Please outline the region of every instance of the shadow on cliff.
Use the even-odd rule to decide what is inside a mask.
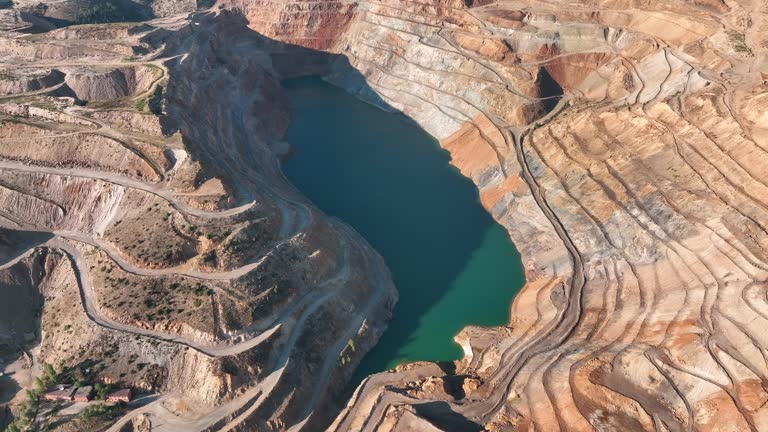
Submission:
[[[413,404],[413,408],[420,417],[428,421],[441,430],[455,432],[480,432],[485,429],[478,424],[469,420],[451,409],[448,403],[440,401],[417,404]]]
[[[6,406],[22,389],[13,377],[15,373],[5,369],[22,355],[22,350],[28,350],[40,342],[42,310],[44,299],[40,292],[40,282],[46,270],[44,265],[45,261],[41,253],[26,255],[30,249],[40,247],[54,236],[50,233],[31,231],[22,231],[0,228],[0,266],[5,266],[23,255],[23,259],[4,269],[0,278],[0,371],[6,374],[0,378],[0,428],[4,427],[6,422],[11,420],[10,410]]]
[[[3,405],[8,403],[17,395],[21,388],[15,380],[11,379],[13,373],[8,373],[0,383],[0,427],[4,427],[7,425],[3,420],[3,412],[5,407]]]
[[[464,325],[450,313],[436,317],[445,324],[434,358],[408,346],[421,327],[423,317],[435,308],[452,288],[479,248],[487,241],[494,221],[480,205],[476,186],[449,164],[450,157],[428,134],[377,95],[346,57],[273,40],[248,29],[245,18],[230,11],[194,15],[194,24],[185,29],[189,36],[167,46],[167,55],[182,55],[170,66],[171,78],[166,95],[171,105],[187,105],[202,118],[226,119],[227,125],[216,122],[223,130],[207,130],[180,111],[164,119],[167,133],[180,129],[192,157],[216,168],[213,174],[225,177],[239,164],[257,163],[258,153],[254,140],[265,142],[286,140],[296,147],[294,157],[284,164],[288,179],[325,213],[339,218],[360,232],[386,260],[400,295],[394,318],[384,336],[364,360],[350,386],[357,386],[364,375],[386,370],[395,360],[453,360],[461,356],[461,350],[450,339]],[[216,91],[245,95],[256,90],[262,93],[258,103],[240,106],[217,104]],[[231,140],[237,157],[222,155],[217,140]],[[482,306],[501,310],[502,322],[508,318],[509,302]],[[352,96],[317,79],[321,76],[328,77],[358,98]],[[226,81],[212,72],[215,68],[243,79]],[[256,58],[268,51],[271,69]],[[271,74],[272,69],[276,74],[257,84],[259,74]],[[453,310],[478,307],[470,303],[455,305]],[[234,191],[241,203],[249,198],[243,191]],[[483,325],[504,324],[500,322],[471,323]],[[291,110],[295,124],[288,128]],[[423,407],[430,413],[442,407]],[[328,411],[321,416],[332,418],[335,414]],[[509,288],[510,300],[516,287]],[[476,426],[465,424],[467,431]]]
[[[0,267],[9,261],[14,259],[29,249],[42,245],[49,240],[54,237],[52,233],[35,231],[24,231],[2,228],[0,228]]]

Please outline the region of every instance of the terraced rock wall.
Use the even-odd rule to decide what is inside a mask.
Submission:
[[[326,78],[366,100],[394,106],[418,122],[450,151],[457,166],[479,186],[484,206],[507,228],[523,255],[529,283],[512,304],[509,325],[493,329],[468,328],[457,337],[467,355],[447,377],[427,365],[403,367],[400,373],[374,376],[362,385],[333,427],[337,430],[457,430],[474,425],[492,430],[610,430],[761,430],[766,428],[765,341],[760,330],[766,319],[766,203],[766,145],[763,95],[766,70],[765,12],[757,3],[713,2],[680,3],[591,1],[582,3],[407,1],[359,1],[344,36],[336,36],[328,50],[343,55],[362,78],[341,60]],[[280,39],[315,47],[294,24],[346,20],[345,14],[328,12],[336,2],[315,1],[272,7],[267,15],[249,14],[251,26]]]
[[[52,82],[49,88],[15,87],[0,100],[0,223],[15,232],[44,231],[35,252],[14,257],[0,268],[2,281],[11,281],[33,256],[43,261],[46,277],[36,283],[44,297],[39,358],[78,367],[94,359],[100,365],[95,375],[163,394],[158,400],[120,419],[112,431],[140,417],[179,430],[312,429],[330,422],[329,398],[348,378],[355,364],[380,333],[396,294],[381,260],[357,234],[324,216],[282,179],[277,162],[288,117],[278,80],[316,72],[370,103],[398,108],[441,141],[458,168],[478,185],[483,205],[507,230],[523,255],[528,283],[511,306],[509,323],[495,328],[469,327],[456,336],[466,355],[452,367],[419,362],[367,378],[332,425],[331,430],[766,430],[766,350],[768,217],[766,83],[767,13],[758,2],[657,2],[593,0],[577,4],[536,1],[291,1],[221,0],[212,11],[134,26],[80,27],[27,38],[18,14],[2,14],[2,71],[65,70],[82,108]],[[351,338],[359,349],[350,365],[337,360]],[[156,93],[165,103],[154,113],[145,102]],[[25,150],[17,144],[26,138],[36,145]]]
[[[22,340],[35,361],[62,365],[85,382],[107,381],[155,395],[152,402],[127,413],[110,430],[144,419],[178,430],[202,431],[285,427],[303,422],[314,409],[341,391],[356,365],[383,330],[397,296],[382,258],[354,231],[320,212],[286,181],[278,169],[288,117],[271,51],[282,55],[300,47],[277,44],[250,30],[235,13],[201,14],[190,19],[181,16],[148,24],[80,27],[25,38],[10,29],[0,31],[0,49],[10,54],[0,61],[0,69],[20,74],[45,64],[64,73],[63,80],[46,88],[14,88],[12,94],[0,96],[0,237],[10,231],[24,240],[25,246],[6,251],[0,241],[0,289],[19,292],[19,310],[32,317],[19,332],[33,336]],[[57,423],[56,430],[84,430],[81,417],[71,416]],[[28,292],[39,290],[40,316],[32,315]],[[0,316],[0,330],[9,334],[15,315]],[[330,55],[318,52],[311,60],[327,70]],[[45,271],[26,281],[22,276],[44,267]],[[16,403],[25,397],[20,384]],[[350,342],[358,349],[344,352]],[[23,406],[12,405],[17,416]],[[150,98],[161,102],[150,108]]]

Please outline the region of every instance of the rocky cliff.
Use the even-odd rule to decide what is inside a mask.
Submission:
[[[321,213],[286,181],[278,169],[289,112],[280,95],[279,77],[268,53],[279,46],[252,31],[234,14],[203,14],[190,20],[180,17],[141,24],[71,27],[42,34],[24,35],[24,26],[6,26],[0,44],[4,96],[0,96],[0,288],[6,301],[0,319],[3,364],[12,363],[26,347],[33,367],[0,384],[1,403],[11,402],[17,419],[23,419],[23,390],[45,361],[86,382],[106,381],[153,395],[156,400],[120,418],[111,430],[165,420],[170,430],[227,430],[241,427],[279,429],[301,422],[317,405],[342,388],[358,362],[382,332],[397,296],[383,261],[355,231]],[[39,416],[36,421],[59,430],[102,430],[109,425],[69,414],[56,419]],[[358,350],[344,352],[351,340]],[[342,351],[352,362],[340,362]]]
[[[172,430],[312,430],[331,422],[326,388],[339,388],[350,373],[336,358],[351,337],[364,348],[375,342],[395,295],[381,261],[355,233],[320,214],[282,179],[277,162],[288,117],[279,78],[318,73],[366,101],[403,112],[440,140],[457,167],[478,185],[483,205],[508,231],[523,256],[528,283],[511,304],[509,324],[495,328],[467,328],[456,337],[466,355],[452,366],[416,363],[365,379],[330,428],[338,431],[387,430],[768,430],[766,345],[768,246],[768,135],[766,84],[766,11],[760,2],[700,1],[671,3],[601,0],[573,3],[535,1],[383,0],[379,1],[221,0],[209,12],[137,25],[77,28],[20,38],[15,20],[3,45],[2,106],[0,213],[9,229],[48,232],[33,256],[10,252],[5,279],[26,290],[38,285],[43,299],[41,356],[73,364],[115,356],[102,334],[124,347],[115,361],[105,361],[104,376],[126,373],[125,383],[160,390],[164,397],[118,421],[115,431],[140,413]],[[65,352],[73,343],[50,317],[62,312],[57,300],[71,304],[68,320],[99,331],[79,342],[77,355]],[[33,283],[19,279],[25,268],[47,268]],[[133,372],[130,358],[154,367]],[[20,146],[21,139],[33,142],[36,151]]]
[[[766,9],[758,2],[701,1],[671,4],[645,1],[530,2],[526,1],[357,1],[351,16],[348,3],[290,1],[263,14],[263,2],[240,2],[252,28],[280,39],[342,54],[353,66],[339,62],[326,78],[371,102],[383,101],[407,114],[440,140],[458,167],[480,187],[483,204],[507,229],[524,256],[528,283],[512,304],[509,325],[492,329],[468,328],[456,337],[467,354],[450,374],[431,365],[402,366],[397,372],[375,375],[363,383],[331,429],[346,430],[766,430],[766,340],[760,330],[766,321],[766,169],[765,100]],[[326,33],[312,23],[337,22],[344,32]]]

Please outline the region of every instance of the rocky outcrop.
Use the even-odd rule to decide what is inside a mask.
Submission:
[[[218,3],[229,10],[241,15],[247,19],[250,28],[267,37],[294,45],[320,50],[324,50],[334,47],[345,34],[355,13],[358,6],[355,2],[347,2],[332,0],[325,0],[308,2],[300,0],[288,0],[277,6],[269,0],[225,0]]]
[[[97,119],[113,125],[116,128],[139,132],[150,135],[158,136],[163,135],[163,128],[160,119],[157,115],[123,111],[101,111],[93,114],[93,117]]]
[[[6,38],[0,52],[17,62],[85,63],[101,56],[110,67],[70,77],[79,100],[106,100],[84,108],[34,94],[0,107],[0,112],[15,117],[13,129],[52,141],[37,122],[53,119],[57,134],[98,130],[123,143],[145,140],[163,151],[134,153],[161,177],[154,183],[116,171],[112,155],[94,154],[104,164],[62,167],[4,159],[1,220],[13,227],[53,232],[58,238],[42,247],[70,257],[51,286],[69,276],[69,305],[79,285],[86,307],[79,319],[77,351],[101,358],[111,351],[101,337],[127,346],[105,373],[121,373],[133,353],[157,367],[124,378],[138,387],[162,389],[167,398],[117,422],[118,429],[140,413],[186,430],[312,429],[330,423],[329,396],[349,377],[359,357],[345,367],[335,361],[349,339],[365,349],[377,339],[395,296],[380,258],[354,232],[324,217],[283,181],[276,163],[289,117],[278,79],[314,72],[381,108],[401,110],[440,140],[459,169],[477,184],[483,205],[507,230],[522,254],[528,283],[511,304],[510,322],[495,328],[467,327],[456,337],[466,356],[451,366],[417,362],[364,380],[330,430],[763,430],[768,428],[765,352],[768,192],[766,188],[766,16],[759,4],[706,1],[675,3],[593,0],[577,4],[536,1],[298,1],[220,0],[217,11],[120,30],[125,44],[112,47],[94,30],[56,32],[57,44],[34,38]],[[112,73],[146,67],[162,68],[164,108],[156,128],[136,99],[151,87]],[[78,363],[64,353],[72,339],[44,339],[44,357]],[[130,296],[150,301],[136,318],[114,294],[118,285]],[[172,278],[209,279],[216,279],[196,294],[194,283],[173,287]],[[47,334],[60,335],[48,311],[41,318]],[[153,292],[173,300],[180,308],[157,307]],[[168,258],[151,254],[164,244],[179,250]],[[195,401],[207,415],[192,416],[184,407]],[[186,315],[193,295],[205,312]],[[135,50],[150,54],[124,65]],[[76,148],[63,153],[87,160]]]
[[[63,137],[52,136],[48,137],[37,137],[24,146],[20,146],[20,140],[14,137],[0,139],[0,155],[6,159],[20,161],[48,166],[65,167],[84,167],[119,172],[124,175],[153,182],[158,182],[159,178],[152,165],[132,148],[116,140],[100,135],[84,133],[77,133]]]
[[[54,70],[33,70],[31,71],[15,71],[11,72],[5,71],[0,71],[0,94],[5,95],[9,95],[32,92],[44,89],[62,83],[63,75],[60,71]],[[22,74],[15,75],[20,72]]]
[[[181,14],[194,12],[198,7],[198,3],[202,7],[213,4],[213,2],[209,0],[146,0],[139,2],[146,4],[151,10],[152,16],[157,17],[167,17]]]
[[[19,64],[3,66],[12,71],[32,70],[42,61],[64,74],[57,88],[25,89],[0,99],[0,226],[16,233],[28,246],[9,252],[0,265],[0,289],[40,291],[42,298],[41,318],[25,323],[40,344],[35,359],[65,366],[88,381],[103,380],[158,394],[158,400],[119,420],[113,430],[118,430],[142,413],[154,424],[169,421],[179,430],[231,429],[297,424],[332,394],[340,392],[359,360],[381,335],[397,296],[382,258],[354,231],[321,213],[287,182],[277,168],[289,115],[269,53],[274,43],[250,30],[233,13],[163,20],[151,25],[73,28],[26,39],[7,34],[0,45]],[[350,340],[358,347],[348,363],[337,361]],[[21,279],[31,262],[44,270],[31,281]],[[79,429],[79,420],[63,417],[57,427]],[[0,330],[9,331],[10,315],[0,318]],[[33,307],[20,301],[18,311],[27,312]],[[108,40],[116,34],[121,43]]]
[[[64,70],[66,74],[65,82],[78,99],[86,101],[97,101],[110,100],[133,95],[146,91],[153,85],[155,81],[162,77],[162,70],[155,67],[138,66],[136,67],[126,67],[109,70],[93,70],[82,68]]]
[[[765,199],[762,171],[766,170],[762,94],[765,67],[764,15],[756,5],[714,2],[675,4],[591,1],[577,5],[540,2],[389,1],[357,3],[353,18],[322,12],[322,20],[348,22],[329,50],[350,59],[338,62],[326,78],[368,101],[401,110],[440,140],[462,172],[478,184],[484,206],[507,228],[523,256],[529,282],[513,303],[509,325],[494,329],[469,328],[457,336],[466,353],[451,375],[426,368],[419,378],[398,371],[371,378],[362,385],[333,426],[333,430],[473,430],[484,427],[489,430],[659,430],[766,429],[763,351],[766,345],[758,328],[764,324],[766,265]],[[321,19],[311,11],[327,11],[333,2],[315,1],[269,10],[279,23],[251,19],[250,26],[263,32]],[[459,376],[472,377],[473,384],[456,393],[432,384]],[[298,39],[272,31],[272,36],[299,44]]]

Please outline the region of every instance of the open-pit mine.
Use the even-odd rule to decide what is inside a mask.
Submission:
[[[768,83],[768,4],[755,0],[589,0],[578,2],[543,0],[0,0],[0,428],[10,432],[489,431],[752,431],[768,431]]]

